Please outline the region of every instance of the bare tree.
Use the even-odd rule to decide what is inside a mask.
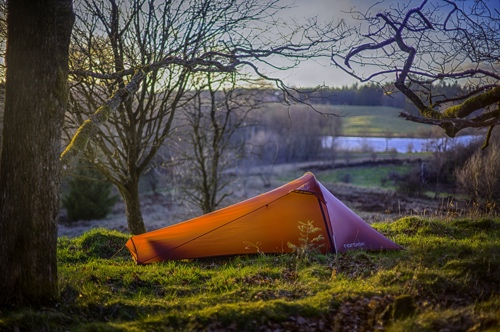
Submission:
[[[128,225],[133,235],[146,231],[142,217],[138,192],[139,178],[171,131],[176,110],[188,101],[192,94],[185,93],[192,88],[191,76],[197,72],[232,73],[245,66],[258,75],[277,84],[284,92],[289,91],[283,82],[267,75],[261,70],[262,65],[285,69],[272,63],[271,59],[281,57],[297,61],[311,57],[325,55],[327,42],[331,40],[332,25],[321,30],[313,20],[305,28],[287,29],[286,24],[272,19],[277,12],[286,9],[276,0],[252,0],[239,2],[227,0],[179,1],[160,2],[152,0],[102,0],[98,1],[82,0],[77,8],[79,19],[75,28],[72,53],[72,104],[74,112],[69,116],[69,138],[79,128],[61,158],[65,166],[69,167],[82,151],[110,181],[116,185],[125,201]],[[114,91],[113,97],[105,99]]]
[[[75,28],[72,51],[72,111],[68,117],[69,131],[67,136],[72,137],[74,132],[113,91],[117,87],[125,91],[126,82],[121,74],[117,74],[107,77],[107,73],[122,73],[126,66],[141,67],[169,58],[166,62],[175,63],[174,52],[188,52],[181,47],[196,47],[196,43],[189,40],[197,38],[196,33],[188,31],[182,39],[174,35],[193,28],[186,22],[175,31],[171,21],[186,19],[181,12],[170,13],[167,2],[156,7],[152,2],[141,1],[119,2],[113,1],[82,1],[77,9],[80,16]],[[130,93],[127,100],[117,105],[118,113],[109,112],[107,121],[102,121],[99,128],[93,129],[97,134],[85,150],[85,157],[94,163],[99,171],[117,187],[126,205],[126,212],[129,229],[134,234],[144,233],[146,229],[141,215],[139,196],[139,181],[140,177],[170,131],[176,108],[180,102],[186,87],[190,69],[186,66],[171,66],[167,68],[156,67],[149,70],[148,75],[138,72],[137,92]],[[86,71],[76,69],[84,67]],[[104,74],[104,78],[98,74]]]
[[[61,134],[68,97],[67,79],[68,75],[68,51],[74,16],[71,0],[17,1],[8,1],[8,13],[7,17],[8,33],[5,110],[0,173],[0,307],[28,305],[40,306],[50,304],[58,298],[57,259],[56,253],[57,239],[57,219],[59,208],[60,170],[59,157],[61,145]]]
[[[235,179],[227,171],[243,158],[245,141],[241,133],[250,120],[248,114],[262,103],[262,93],[254,89],[236,88],[236,77],[230,78],[220,75],[206,74],[200,87],[194,93],[194,98],[182,108],[181,120],[184,124],[185,137],[179,155],[184,161],[182,165],[184,182],[183,191],[205,214],[214,211],[231,193],[227,186]]]
[[[439,126],[443,128],[448,136],[452,137],[465,128],[489,128],[484,146],[487,147],[492,128],[500,122],[500,76],[498,72],[500,56],[500,14],[497,0],[479,0],[472,2],[460,2],[448,0],[419,0],[418,5],[413,1],[403,3],[399,2],[386,10],[373,15],[369,13],[353,12],[355,17],[366,23],[366,28],[352,29],[349,43],[337,44],[341,50],[332,55],[332,61],[339,67],[362,82],[395,80],[394,86],[401,92],[415,105],[419,112],[419,116],[404,112],[400,115],[411,121]],[[435,92],[436,83],[458,82],[467,87],[458,95],[440,95]]]

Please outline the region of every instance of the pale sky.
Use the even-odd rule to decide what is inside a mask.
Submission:
[[[284,80],[288,85],[300,87],[314,87],[320,85],[335,86],[350,85],[356,82],[353,78],[337,69],[332,65],[330,60],[325,58],[320,61],[317,60],[304,62],[298,68],[290,69],[285,72],[277,72],[272,74]],[[299,20],[304,17],[318,17],[319,22],[336,22],[342,17],[346,16],[343,12],[347,11],[354,5],[363,5],[363,2],[370,2],[366,0],[290,0],[294,7],[288,11],[285,15]]]
[[[314,87],[319,85],[334,86],[350,85],[357,82],[355,79],[333,66],[330,60],[325,58],[321,60],[308,61],[301,64],[298,68],[288,70],[285,72],[275,74],[283,79],[288,85],[300,87]],[[290,0],[294,7],[285,14],[299,20],[303,17],[312,17],[317,16],[319,22],[336,22],[340,19],[350,20],[350,16],[345,13],[353,9],[364,11],[376,2],[373,0]],[[386,6],[393,1],[386,1]]]

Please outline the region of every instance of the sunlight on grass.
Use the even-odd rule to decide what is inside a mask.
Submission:
[[[299,263],[294,255],[253,255],[167,262],[142,266],[135,265],[126,251],[111,258],[124,244],[128,235],[103,229],[92,230],[77,238],[60,238],[58,246],[61,299],[53,308],[37,311],[26,309],[0,312],[0,330],[81,331],[135,331],[154,330],[161,331],[286,329],[349,330],[356,326],[371,330],[382,329],[393,331],[452,329],[459,325],[480,330],[499,326],[500,235],[500,220],[488,218],[472,219],[431,219],[416,217],[405,217],[391,223],[378,223],[373,226],[407,250],[394,252],[373,252],[355,251],[334,255],[312,255],[308,261]]]
[[[348,136],[376,136],[385,137],[389,135],[403,137],[414,136],[418,133],[420,128],[425,128],[425,125],[419,124],[405,120],[398,115],[404,110],[392,107],[376,106],[346,106],[339,107],[341,112],[345,115],[342,119],[343,127],[343,135]]]

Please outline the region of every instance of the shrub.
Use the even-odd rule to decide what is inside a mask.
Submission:
[[[396,187],[396,191],[412,197],[420,195],[423,193],[425,186],[422,180],[420,167],[416,166],[407,173],[403,174],[400,174],[394,171],[389,172],[387,176],[381,180],[383,186],[389,183],[393,183]]]
[[[390,170],[385,177],[381,179],[381,184],[382,186],[391,185],[397,185],[397,183],[401,181],[404,176],[397,172],[393,170]]]
[[[464,166],[456,171],[457,183],[459,187],[474,202],[490,204],[500,202],[500,168],[497,166],[500,165],[500,153],[498,144],[495,143],[484,151],[477,150],[470,159],[465,162]]]
[[[349,173],[345,173],[345,174],[341,176],[340,181],[344,183],[351,183],[353,179],[352,175]]]
[[[406,174],[401,177],[397,183],[397,191],[401,193],[407,194],[409,196],[413,197],[418,196],[422,194],[425,188],[425,186],[422,180],[421,175],[420,167],[415,167],[410,171]]]
[[[456,180],[455,174],[457,169],[462,168],[466,161],[479,149],[482,142],[478,140],[475,140],[470,143],[465,145],[461,144],[456,144],[443,151],[437,151],[433,153],[433,157],[430,159],[425,161],[425,169],[424,174],[426,182],[429,183],[454,184]]]
[[[299,226],[300,236],[298,240],[298,245],[288,242],[288,247],[292,250],[298,261],[303,262],[309,262],[313,254],[318,253],[320,249],[323,245],[318,243],[325,239],[321,234],[315,236],[314,234],[322,230],[318,227],[314,226],[314,221],[309,220],[306,222],[299,221]]]
[[[117,196],[111,194],[112,184],[104,180],[103,176],[90,166],[78,168],[76,174],[70,179],[68,184],[70,189],[68,194],[64,195],[62,199],[62,206],[67,209],[67,221],[102,219],[106,217],[111,210],[117,199]]]

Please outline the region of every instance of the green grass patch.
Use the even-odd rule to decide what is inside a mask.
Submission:
[[[320,112],[340,115],[342,123],[342,135],[347,136],[376,137],[414,137],[421,136],[422,133],[428,132],[429,126],[405,120],[399,116],[403,109],[393,107],[381,106],[334,105],[316,104],[313,107]],[[288,115],[289,109],[293,112],[303,112],[304,116],[312,117],[317,116],[309,106],[305,105],[297,104],[290,107],[279,104],[270,104],[265,106],[264,117],[276,116],[275,120],[281,120],[289,121]],[[290,122],[282,122],[287,126]],[[287,118],[281,117],[285,114]]]
[[[142,266],[135,265],[126,251],[118,252],[129,237],[123,233],[102,229],[92,230],[77,238],[60,238],[58,244],[60,299],[53,307],[6,309],[0,310],[0,330],[73,331],[159,331],[228,330],[246,331],[263,330],[387,330],[391,331],[480,330],[496,330],[500,323],[500,285],[500,219],[489,218],[445,220],[405,217],[394,222],[373,224],[375,228],[404,247],[405,251],[389,252],[370,252],[356,251],[334,255],[311,255],[309,261],[298,260],[292,254],[274,255],[256,255],[166,262]]]
[[[374,137],[372,136],[385,137],[391,136],[398,137],[405,137],[418,136],[420,132],[429,128],[424,125],[410,122],[398,116],[403,110],[398,108],[381,106],[337,106],[344,116],[342,119],[342,127],[343,135],[348,136],[361,136]]]
[[[341,182],[364,187],[382,187],[383,180],[387,178],[390,173],[393,172],[400,174],[406,174],[412,169],[413,165],[382,165],[374,166],[369,166],[349,167],[343,168],[339,168],[327,171],[322,171],[317,173],[316,176],[321,179],[321,181],[325,183],[330,182],[330,183]],[[388,181],[384,187],[392,188]]]
[[[388,181],[383,185],[383,180],[387,178],[390,173],[393,172],[400,174],[406,174],[415,166],[411,164],[394,165],[392,164],[381,164],[379,165],[353,166],[351,167],[340,167],[332,169],[315,171],[314,174],[322,183],[348,183],[356,186],[365,187],[369,187],[393,189],[395,188],[394,184]],[[276,176],[276,179],[284,183],[291,181],[303,175],[303,171],[295,171],[291,172],[283,172]],[[352,163],[362,161],[367,161],[366,157],[357,157],[351,160]]]

